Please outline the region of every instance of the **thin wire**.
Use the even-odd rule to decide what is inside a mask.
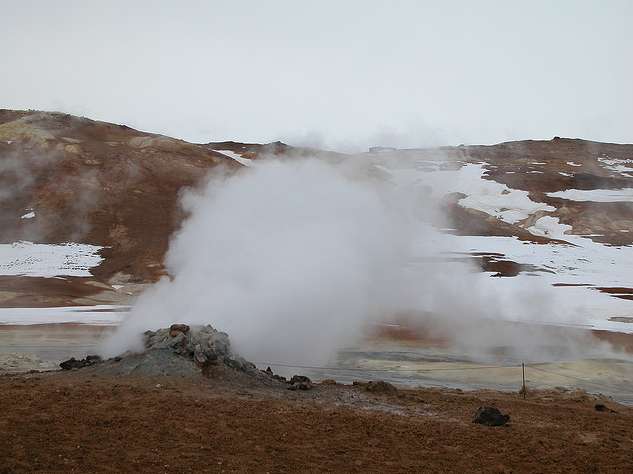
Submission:
[[[527,365],[525,366],[535,370],[550,374],[559,376],[564,377],[575,380],[604,389],[604,388],[617,388],[613,385],[607,386],[593,382],[587,380],[582,378],[545,369],[531,365]]]
[[[257,365],[264,366],[282,367],[306,369],[317,370],[340,371],[348,372],[351,371],[376,372],[381,373],[405,372],[422,373],[440,371],[452,371],[509,368],[520,368],[520,365],[494,365],[484,366],[462,367],[435,368],[415,369],[396,368],[372,369],[357,367],[337,367],[317,366],[270,362],[260,362],[256,362]],[[546,373],[563,377],[575,380],[603,389],[615,389],[617,386],[607,386],[586,380],[582,378],[545,369],[525,363],[525,367]]]
[[[444,371],[483,369],[502,368],[514,368],[521,367],[516,365],[506,366],[508,365],[488,366],[462,367],[438,368],[414,369],[397,368],[373,369],[358,367],[344,368],[346,367],[336,367],[316,366],[300,365],[284,363],[262,362],[256,362],[257,365],[264,366],[286,367],[295,368],[318,370],[343,371],[354,371],[377,372],[421,372]]]

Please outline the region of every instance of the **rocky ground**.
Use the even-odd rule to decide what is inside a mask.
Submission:
[[[421,389],[379,393],[368,392],[364,386],[318,384],[310,391],[291,391],[280,385],[268,386],[240,378],[102,376],[83,369],[71,372],[0,377],[0,429],[0,472],[64,471],[95,472],[105,471],[174,472],[601,472],[630,472],[633,465],[633,410],[608,401],[594,399],[581,392],[531,392],[525,401],[517,394]],[[471,422],[479,406],[492,405],[511,417],[508,425],[499,427],[484,426]],[[596,411],[596,404],[606,405],[606,411]]]
[[[633,465],[633,409],[580,391],[528,391],[524,400],[521,393],[476,392],[442,389],[403,389],[378,380],[342,386],[329,379],[315,384],[300,375],[286,381],[269,371],[261,371],[231,351],[228,336],[209,327],[176,326],[145,334],[145,351],[101,361],[96,358],[68,361],[64,371],[0,376],[0,430],[0,472],[68,471],[91,472],[298,472],[630,472]]]

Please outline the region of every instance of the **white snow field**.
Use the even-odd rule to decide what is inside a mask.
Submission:
[[[460,192],[468,195],[458,203],[465,207],[485,212],[508,223],[515,223],[527,218],[531,214],[537,211],[554,211],[555,208],[544,203],[540,203],[530,200],[528,192],[509,188],[506,185],[482,178],[486,171],[483,164],[467,164],[459,170],[454,182],[454,192]]]
[[[550,238],[563,240],[567,237],[566,233],[572,230],[572,226],[559,223],[559,218],[551,216],[544,216],[536,220],[533,225],[527,228],[532,234]]]
[[[90,269],[100,264],[103,259],[98,253],[103,247],[77,243],[55,244],[40,244],[24,241],[19,242],[0,244],[0,275],[9,276],[50,277],[61,277],[65,276],[86,277],[91,276]]]
[[[633,188],[624,188],[622,189],[599,189],[587,190],[569,189],[562,191],[547,193],[547,196],[561,198],[574,201],[591,202],[633,202]]]

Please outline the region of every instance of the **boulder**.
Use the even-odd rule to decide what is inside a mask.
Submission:
[[[599,412],[605,412],[616,413],[616,411],[612,409],[601,403],[597,403],[596,405],[595,403],[594,409]]]
[[[478,409],[473,420],[473,424],[474,423],[482,424],[488,426],[503,426],[509,421],[510,417],[509,415],[502,414],[498,409],[494,407],[485,406]]]

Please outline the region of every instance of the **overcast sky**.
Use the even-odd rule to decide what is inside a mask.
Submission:
[[[58,110],[196,141],[233,139],[259,142],[280,139],[291,143],[320,145],[340,149],[373,145],[425,146],[441,144],[492,143],[511,139],[550,138],[555,135],[633,143],[633,1],[369,1],[261,1],[57,1],[0,0],[2,23],[0,30],[0,107]]]

